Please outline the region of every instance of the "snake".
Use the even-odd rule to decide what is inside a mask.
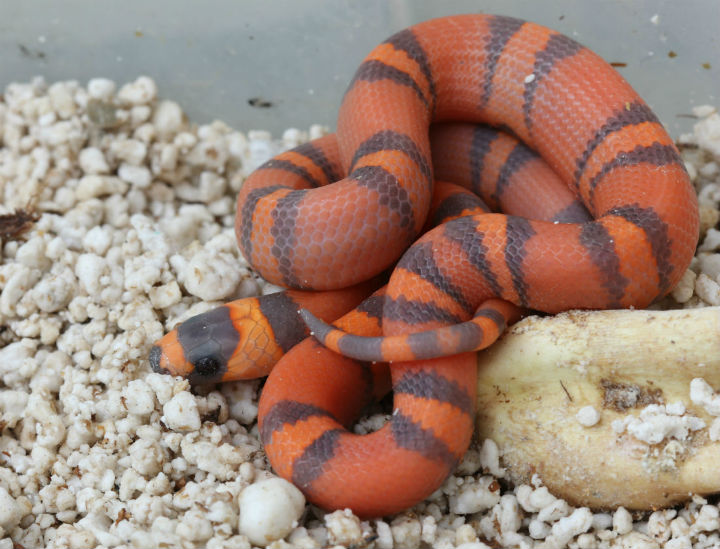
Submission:
[[[617,71],[591,50],[553,29],[503,15],[469,14],[435,18],[398,32],[371,51],[358,68],[343,97],[335,133],[275,156],[250,175],[239,192],[235,228],[241,253],[263,278],[290,291],[231,303],[182,324],[152,347],[149,360],[155,371],[183,375],[198,383],[243,379],[269,373],[259,402],[258,427],[267,457],[276,473],[296,484],[310,501],[325,509],[350,509],[361,517],[383,517],[410,508],[436,491],[460,463],[472,440],[477,376],[475,352],[492,345],[509,325],[528,312],[556,313],[572,309],[644,308],[669,293],[689,267],[700,232],[697,197],[677,148],[654,113]],[[351,431],[356,418],[391,389],[394,409],[383,427],[366,435]]]

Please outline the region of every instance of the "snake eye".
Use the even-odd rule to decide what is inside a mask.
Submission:
[[[221,369],[221,362],[214,356],[205,356],[194,362],[195,369],[195,373],[202,377],[211,377],[218,373]]]
[[[187,320],[178,327],[178,340],[183,348],[185,360],[191,364],[193,368],[187,377],[192,384],[199,383],[207,383],[219,381],[227,369],[227,363],[234,352],[240,336],[233,324],[228,307],[224,306],[198,315]]]

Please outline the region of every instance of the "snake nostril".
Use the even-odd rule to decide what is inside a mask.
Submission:
[[[212,356],[206,356],[201,358],[194,363],[195,371],[198,374],[203,377],[209,377],[215,375],[221,369],[221,365],[220,361],[216,358]]]

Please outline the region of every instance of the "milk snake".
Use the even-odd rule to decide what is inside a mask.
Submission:
[[[193,382],[210,382],[264,375],[279,358],[264,387],[259,408],[259,429],[269,459],[276,472],[299,486],[311,501],[326,509],[350,508],[361,517],[388,515],[411,506],[435,491],[463,457],[472,436],[477,376],[473,351],[491,344],[525,309],[552,313],[574,308],[644,307],[668,292],[679,280],[692,258],[698,235],[697,199],[677,150],[655,115],[617,72],[596,55],[568,37],[541,26],[505,16],[459,15],[424,22],[395,34],[372,51],[358,69],[342,101],[335,134],[279,155],[252,173],[240,191],[236,220],[237,239],[244,256],[267,281],[301,290],[332,291],[327,294],[291,292],[233,303],[187,322],[163,338],[150,353],[154,370],[189,376]],[[394,410],[386,426],[364,437],[347,430],[367,405],[393,386]],[[448,179],[481,195],[489,207],[509,214],[488,214],[463,190],[439,185],[430,218],[453,219],[425,233],[435,180]],[[376,275],[394,267],[387,286],[359,303],[380,282]],[[322,343],[354,359],[336,354],[307,337],[304,320]],[[506,133],[480,128],[475,123],[488,124]],[[328,323],[356,305],[331,328]]]

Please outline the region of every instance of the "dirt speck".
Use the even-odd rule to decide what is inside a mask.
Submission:
[[[618,411],[622,411],[632,408],[643,407],[652,404],[662,404],[664,401],[661,389],[637,384],[631,384],[619,382],[603,378],[600,382],[603,393],[603,407],[607,409],[612,409]]]

